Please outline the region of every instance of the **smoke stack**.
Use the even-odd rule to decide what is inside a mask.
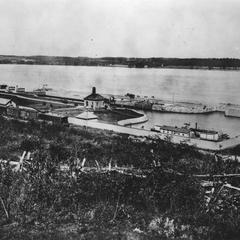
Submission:
[[[198,127],[197,121],[195,124],[195,129],[199,128]]]
[[[92,94],[96,94],[96,87],[93,87],[92,90]]]

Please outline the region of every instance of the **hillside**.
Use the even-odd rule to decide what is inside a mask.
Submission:
[[[219,189],[210,198],[210,203],[206,202],[206,193],[201,184],[201,179],[197,178],[194,174],[215,174],[240,173],[239,163],[228,161],[215,161],[213,155],[200,153],[191,147],[183,145],[174,145],[167,141],[133,139],[125,135],[120,135],[105,131],[80,128],[76,129],[55,125],[49,125],[32,122],[26,123],[13,120],[7,120],[1,117],[0,126],[1,133],[0,140],[0,158],[8,162],[0,164],[0,239],[7,239],[177,239],[238,239],[240,219],[239,210],[239,196],[227,190],[221,191],[223,185],[227,180],[229,184],[239,187],[239,179],[216,179],[208,177],[213,183],[214,188]],[[8,161],[17,161],[23,151],[31,152],[30,160],[24,160],[21,170],[13,171]]]

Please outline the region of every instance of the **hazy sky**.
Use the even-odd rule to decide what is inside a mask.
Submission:
[[[0,54],[35,55],[57,55],[97,57],[106,56],[145,57],[231,57],[240,58],[240,0],[0,0]]]

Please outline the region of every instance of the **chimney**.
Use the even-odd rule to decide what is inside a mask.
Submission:
[[[198,127],[197,121],[195,124],[195,129],[199,128]]]
[[[92,90],[92,94],[96,94],[96,87],[93,87]]]

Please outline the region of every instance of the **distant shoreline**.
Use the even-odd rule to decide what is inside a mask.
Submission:
[[[49,65],[72,66],[89,66],[112,67],[139,68],[149,68],[188,69],[213,70],[227,70],[236,71],[240,70],[240,59],[230,58],[165,58],[136,58],[114,57],[93,58],[83,57],[45,56],[24,56],[4,55],[0,55],[0,64],[9,64],[32,65]]]
[[[157,67],[149,67],[141,68],[133,67],[129,67],[126,65],[119,66],[111,65],[79,65],[61,64],[44,64],[36,63],[32,64],[28,63],[0,63],[0,65],[26,65],[45,66],[64,66],[83,67],[99,67],[118,68],[123,68],[146,69],[177,69],[196,70],[202,70],[215,71],[213,70],[222,71],[239,71],[240,69],[240,67],[236,68],[230,68],[232,67],[226,68],[224,69],[215,67],[210,69],[206,67],[192,66],[194,67],[180,66],[175,66]]]

